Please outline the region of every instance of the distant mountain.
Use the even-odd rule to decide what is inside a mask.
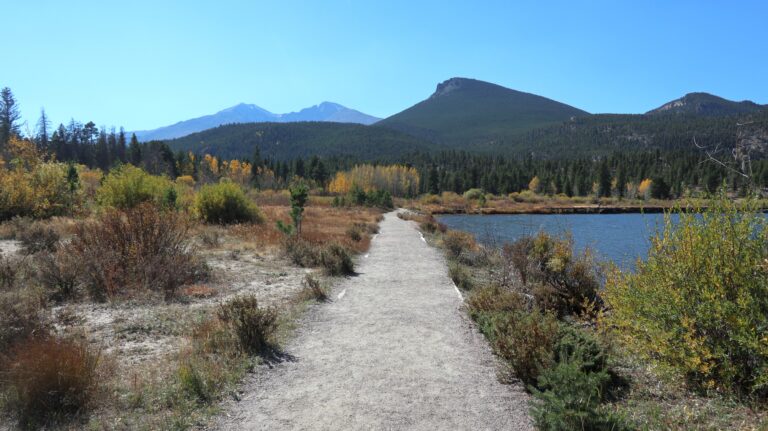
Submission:
[[[687,94],[681,98],[669,102],[651,111],[647,112],[648,115],[671,114],[688,114],[710,116],[717,116],[736,115],[754,113],[768,107],[768,105],[760,105],[750,101],[743,101],[739,102],[728,100],[711,94],[700,92]]]
[[[262,156],[282,160],[287,160],[299,157],[305,158],[315,155],[322,157],[351,157],[356,160],[371,161],[375,160],[386,161],[398,160],[405,154],[416,152],[429,152],[437,149],[437,145],[425,140],[394,130],[376,126],[330,122],[289,122],[285,123],[249,123],[224,125],[175,139],[165,141],[173,151],[191,151],[198,154],[211,154],[226,158],[250,158],[257,146]]]
[[[140,141],[173,139],[226,124],[272,122],[290,122],[313,121],[347,123],[372,124],[380,119],[332,102],[323,102],[323,103],[295,112],[284,114],[274,114],[256,105],[242,103],[220,111],[214,114],[183,121],[167,126],[151,130],[139,131],[134,132]]]
[[[427,99],[399,113],[380,121],[377,125],[394,129],[450,146],[459,146],[467,149],[473,145],[484,144],[503,141],[533,129],[563,122],[573,117],[590,115],[587,112],[547,98],[506,88],[495,84],[467,78],[452,78],[437,85],[436,91]]]
[[[281,115],[278,121],[283,122],[316,121],[347,123],[354,123],[368,125],[375,123],[380,119],[332,102],[325,102],[299,111]]]

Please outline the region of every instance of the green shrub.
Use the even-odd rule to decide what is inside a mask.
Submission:
[[[452,280],[456,286],[463,290],[471,290],[473,286],[471,277],[468,271],[460,264],[455,262],[449,263],[449,275]]]
[[[274,337],[277,327],[278,312],[273,308],[259,308],[257,298],[253,296],[246,296],[233,299],[219,307],[218,317],[221,321],[230,326],[238,338],[242,350],[247,353],[256,354],[263,352],[274,345]]]
[[[534,308],[531,312],[519,311],[495,316],[494,323],[492,341],[494,349],[499,356],[511,365],[517,377],[527,384],[535,384],[540,373],[551,366],[554,361],[554,346],[558,338],[558,321],[552,313],[540,311]]]
[[[2,379],[7,392],[9,409],[18,419],[22,427],[38,426],[71,415],[84,412],[87,408],[97,385],[96,370],[99,360],[99,353],[92,350],[87,343],[47,337],[33,337],[12,348],[7,360],[3,365]]]
[[[320,264],[328,275],[337,276],[354,274],[354,264],[350,252],[344,247],[337,243],[331,243],[320,248]]]
[[[562,362],[578,362],[582,367],[585,372],[598,372],[605,371],[607,367],[607,355],[596,336],[586,330],[577,328],[570,324],[565,323],[561,323],[558,335],[558,339],[554,346],[555,361],[559,363]]]
[[[122,209],[134,208],[142,203],[151,202],[159,206],[167,205],[169,201],[169,195],[174,188],[174,184],[166,177],[154,176],[139,168],[129,165],[124,165],[112,170],[104,179],[96,194],[97,201],[100,205]]]
[[[463,195],[464,199],[469,200],[475,200],[479,199],[484,196],[484,193],[482,189],[474,188],[467,190]]]
[[[285,238],[283,241],[283,249],[285,254],[290,260],[294,264],[301,267],[314,267],[320,265],[320,247],[300,238],[291,236]]]
[[[212,401],[215,398],[217,382],[209,377],[212,377],[204,371],[205,364],[194,360],[193,358],[187,358],[182,360],[177,371],[177,377],[182,390],[189,396],[199,402],[204,403]]]
[[[502,256],[517,270],[523,283],[532,294],[539,308],[552,311],[560,317],[571,315],[580,315],[586,312],[591,312],[600,301],[598,294],[600,283],[596,263],[588,251],[577,254],[573,253],[573,242],[569,235],[564,238],[557,238],[542,232],[533,237],[523,238],[503,248]]]
[[[553,346],[554,362],[552,366],[542,370],[538,378],[536,387],[531,388],[534,398],[532,413],[538,429],[545,430],[614,430],[631,429],[624,420],[601,405],[610,389],[612,378],[608,370],[606,354],[597,338],[590,332],[566,323],[561,322],[556,341]]]
[[[565,360],[558,363],[551,368],[543,371],[538,379],[538,385],[540,389],[532,389],[535,400],[531,410],[537,429],[548,431],[567,431],[578,430],[615,431],[632,429],[624,420],[601,405],[603,398],[603,389],[610,379],[609,374],[604,370],[593,372],[585,372],[581,363],[577,360]]]
[[[283,242],[283,249],[287,257],[295,264],[302,267],[322,267],[327,275],[335,276],[350,275],[354,274],[354,263],[349,250],[340,244],[334,242],[323,245],[317,245],[297,237],[286,237]]]
[[[654,238],[646,260],[638,262],[635,273],[614,271],[609,275],[604,296],[611,311],[606,322],[631,351],[651,361],[664,371],[686,378],[694,387],[763,397],[768,395],[768,258],[768,227],[764,215],[759,212],[754,203],[742,207],[722,197],[709,203],[709,208],[700,212],[679,214],[679,222],[675,223],[671,215],[666,215],[664,229]]]
[[[195,205],[197,211],[203,220],[210,223],[228,224],[246,222],[262,222],[262,217],[256,206],[253,202],[249,201],[242,189],[236,184],[229,181],[223,181],[218,183],[203,186],[198,193]]]
[[[354,241],[357,242],[361,241],[363,236],[363,230],[357,223],[348,228],[346,233],[349,238]]]

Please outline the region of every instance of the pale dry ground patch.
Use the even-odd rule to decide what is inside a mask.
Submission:
[[[276,228],[276,220],[289,221],[289,207],[273,205],[261,207],[265,219],[263,223],[226,226],[198,224],[191,230],[191,243],[209,267],[211,276],[206,282],[181,287],[177,297],[169,301],[151,297],[122,298],[118,300],[98,303],[82,298],[48,306],[50,321],[56,333],[86,339],[102,356],[102,371],[108,391],[89,416],[88,426],[100,429],[175,428],[176,420],[172,411],[164,411],[162,406],[149,407],[139,400],[134,402],[130,398],[146,397],[145,392],[163,387],[165,381],[175,376],[180,354],[188,346],[193,332],[199,324],[215,315],[219,305],[235,297],[253,295],[258,299],[260,307],[275,307],[288,311],[283,318],[290,321],[302,309],[294,304],[301,300],[305,277],[311,273],[327,287],[336,281],[332,278],[323,276],[318,269],[297,267],[283,254],[281,245],[285,235]],[[317,207],[306,208],[302,236],[312,243],[338,242],[357,252],[365,251],[370,243],[370,234],[357,241],[349,239],[348,230],[356,223],[376,224],[381,212],[373,209]],[[0,239],[0,252],[4,257],[21,256],[21,243],[14,239]],[[70,219],[59,219],[46,222],[59,232],[63,241],[68,241],[75,221]],[[281,338],[289,337],[293,327],[290,322],[283,324]],[[12,227],[0,224],[0,237],[9,238]],[[81,420],[61,428],[79,429],[85,425]],[[0,419],[0,430],[14,428]],[[125,410],[133,404],[141,407]]]

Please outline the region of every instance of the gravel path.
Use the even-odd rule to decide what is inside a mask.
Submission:
[[[230,402],[216,425],[218,429],[303,429],[344,430],[348,429],[473,430],[532,430],[528,411],[527,396],[520,387],[497,382],[494,359],[483,337],[473,327],[460,307],[462,300],[447,274],[445,262],[439,251],[427,245],[413,223],[400,220],[394,212],[386,214],[368,255],[360,258],[357,267],[359,274],[344,281],[335,290],[333,302],[315,307],[301,323],[302,329],[285,350],[293,359],[279,363],[271,370],[259,370],[246,385],[242,400]]]

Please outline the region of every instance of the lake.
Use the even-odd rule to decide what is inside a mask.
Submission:
[[[543,231],[552,234],[560,234],[571,231],[576,249],[581,250],[588,247],[595,253],[598,259],[609,260],[626,269],[633,269],[638,257],[645,257],[650,246],[650,237],[659,229],[663,228],[663,214],[545,214],[483,215],[442,215],[437,219],[450,228],[471,233],[483,244],[502,244],[506,242],[512,242],[521,237]]]

